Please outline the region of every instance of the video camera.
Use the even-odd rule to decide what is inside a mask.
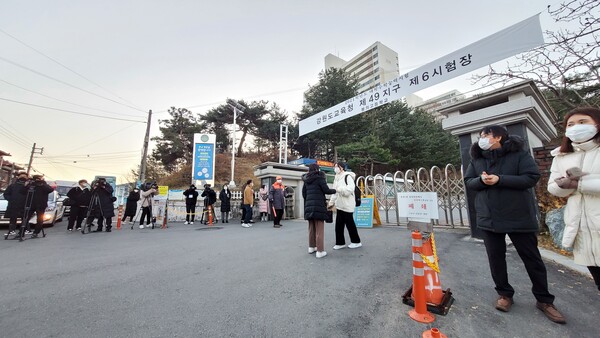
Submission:
[[[94,182],[93,189],[100,188],[104,189],[106,187],[107,183],[106,179],[104,178],[99,178]]]
[[[158,190],[158,185],[154,182],[145,182],[147,183],[143,183],[140,188],[141,188],[142,191],[147,191],[153,189]]]

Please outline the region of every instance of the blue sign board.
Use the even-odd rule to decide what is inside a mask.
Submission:
[[[195,180],[213,180],[214,154],[214,143],[195,143],[195,151],[194,166],[193,170]]]
[[[355,208],[354,216],[354,220],[357,227],[362,228],[373,228],[373,217],[374,199],[371,197],[362,197],[361,200],[361,205]]]

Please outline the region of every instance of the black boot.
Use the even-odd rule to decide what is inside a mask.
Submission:
[[[97,226],[99,227],[94,231],[97,232],[102,232],[103,230],[104,229],[100,226]]]
[[[107,226],[106,228],[106,232],[111,232],[111,230],[112,226]]]

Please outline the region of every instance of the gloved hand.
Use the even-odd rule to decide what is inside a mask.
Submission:
[[[560,188],[565,189],[577,189],[578,185],[578,178],[576,179],[572,179],[568,177],[561,177],[556,179],[555,180],[555,181]]]

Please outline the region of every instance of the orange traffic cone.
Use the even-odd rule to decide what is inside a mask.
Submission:
[[[121,230],[122,220],[123,209],[123,205],[119,205],[118,210],[117,220],[117,224],[116,228],[117,230]]]
[[[425,338],[447,338],[447,336],[440,332],[439,329],[435,328],[430,329],[432,330],[428,330],[424,332],[423,333],[422,337]]]
[[[438,272],[431,267],[427,265],[424,267],[425,277],[425,291],[427,303],[437,305],[441,304],[444,295],[439,277]],[[423,256],[436,267],[438,266],[437,255],[434,254],[432,246],[432,237],[431,237],[423,242],[422,252]]]
[[[412,231],[412,246],[413,268],[413,287],[414,309],[409,311],[409,316],[416,321],[423,323],[430,323],[436,319],[432,314],[428,312],[427,307],[425,291],[424,264],[420,254],[422,250],[422,237],[421,233],[417,231]]]

